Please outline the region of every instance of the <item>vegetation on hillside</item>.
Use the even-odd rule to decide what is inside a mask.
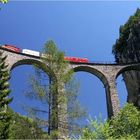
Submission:
[[[115,116],[111,118],[111,119],[104,122],[101,121],[101,119],[97,120],[92,120],[91,118],[90,122],[89,126],[88,126],[84,129],[83,130],[83,134],[81,137],[81,139],[87,139],[85,140],[94,139],[140,139],[140,112],[136,107],[131,104],[126,104],[123,109],[121,109],[119,113]]]
[[[120,26],[120,32],[119,30],[120,36],[119,34],[119,39],[117,39],[115,45],[113,45],[113,49],[112,51],[116,58],[117,63],[119,58],[118,54],[125,54],[128,49],[128,47],[127,49],[129,39],[133,36],[134,38],[134,36],[138,37],[139,35],[135,28],[140,25],[140,9],[137,9],[137,10],[133,16],[130,16],[130,17],[126,23],[124,25]]]
[[[45,132],[40,128],[39,127],[37,124],[38,123],[32,120],[32,119],[25,116],[22,116],[18,114],[13,112],[14,111],[9,110],[10,113],[12,117],[10,123],[11,121],[10,125],[9,136],[8,138],[11,139],[42,139],[40,138],[44,139],[48,138],[48,136],[46,132]]]

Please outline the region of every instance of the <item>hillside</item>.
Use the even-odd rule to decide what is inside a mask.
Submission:
[[[133,16],[130,16],[130,17],[126,23],[120,27],[119,36],[119,38],[115,41],[117,42],[113,45],[113,49],[112,51],[115,57],[116,62],[119,63],[120,63],[139,62],[140,60],[140,9],[137,9]],[[139,107],[140,109],[140,72],[136,70],[129,70],[131,71],[127,71],[122,74],[125,82],[128,93],[127,101],[131,103],[134,103],[134,105]]]

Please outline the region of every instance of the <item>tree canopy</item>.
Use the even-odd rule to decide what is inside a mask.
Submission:
[[[11,122],[10,124],[9,139],[47,139],[48,137],[47,133],[45,132],[40,128],[39,127],[37,123],[38,122],[36,122],[32,119],[25,116],[21,116],[20,114],[16,113],[15,113],[11,110],[8,111],[11,113],[12,117],[10,122]]]
[[[132,104],[126,104],[123,109],[121,109],[119,113],[115,116],[114,116],[109,120],[104,121],[106,122],[102,122],[100,119],[94,120],[91,119],[89,122],[90,122],[89,126],[87,126],[83,131],[83,135],[80,137],[83,139],[119,139],[140,139],[140,111]]]
[[[45,73],[41,70],[39,68],[35,67],[36,73],[35,75],[30,76],[29,82],[30,88],[26,93],[30,98],[39,100],[47,105],[48,103],[48,109],[44,110],[35,108],[31,108],[36,116],[38,111],[45,113],[44,115],[48,115],[48,120],[44,121],[44,124],[47,125],[48,129],[48,133],[50,134],[50,132],[59,130],[58,129],[58,125],[65,131],[69,130],[69,134],[75,131],[75,132],[80,130],[79,126],[78,128],[77,120],[86,115],[85,110],[81,106],[77,99],[78,93],[78,85],[76,81],[74,80],[73,75],[73,71],[68,69],[69,67],[69,62],[64,60],[64,52],[60,51],[52,40],[49,40],[45,45],[42,52],[42,61],[44,62],[45,66],[41,66],[46,68],[46,73]],[[46,79],[43,82],[42,79]],[[45,75],[48,74],[48,77]]]
[[[121,54],[125,54],[128,49],[127,47],[129,43],[130,42],[128,42],[131,37],[133,37],[133,40],[137,41],[136,40],[137,36],[138,38],[138,31],[136,31],[136,27],[138,27],[140,22],[140,9],[138,8],[134,14],[135,15],[130,16],[128,20],[125,24],[120,26],[119,35],[119,39],[117,39],[115,44],[113,46],[112,52],[115,56],[117,63],[118,61],[118,53]],[[133,44],[134,46],[134,43]]]

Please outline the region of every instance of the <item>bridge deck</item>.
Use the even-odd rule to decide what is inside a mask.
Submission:
[[[84,65],[82,64],[91,65],[105,65],[103,66],[108,65],[114,66],[113,65],[117,66],[121,66],[124,65],[122,66],[126,65],[139,64],[140,62],[136,62],[122,63],[118,63],[109,61],[103,62],[104,61],[99,61],[93,62],[95,61],[89,61],[88,63],[84,62],[76,62],[70,61],[70,65],[71,64],[75,65],[73,64],[77,64],[81,65],[79,64]],[[41,59],[41,57],[28,54],[27,54],[20,52],[14,52],[10,50],[4,48],[0,48],[2,50],[10,52],[24,56],[28,56],[34,58]]]

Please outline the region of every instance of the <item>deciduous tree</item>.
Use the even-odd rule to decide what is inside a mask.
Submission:
[[[100,120],[90,120],[90,125],[83,129],[83,135],[80,137],[83,139],[140,139],[140,112],[136,107],[131,104],[126,104],[123,109],[121,109],[119,113],[115,116],[111,118],[111,119],[104,122],[103,122]]]

